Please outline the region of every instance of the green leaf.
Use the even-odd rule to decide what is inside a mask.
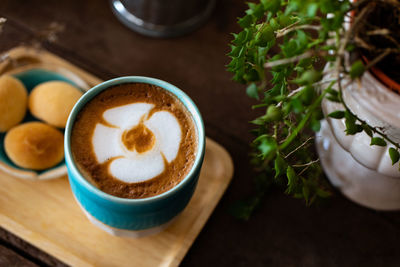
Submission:
[[[291,112],[293,108],[292,104],[289,102],[285,102],[283,105],[282,110],[285,115],[285,116]]]
[[[268,138],[268,135],[267,134],[263,134],[259,136],[253,140],[253,143],[256,143],[265,138]]]
[[[276,140],[273,138],[268,136],[266,137],[261,139],[259,144],[258,147],[259,150],[263,159],[268,158],[276,152],[277,146]]]
[[[248,82],[257,81],[259,80],[259,76],[258,72],[255,69],[252,69],[242,77]],[[257,95],[258,97],[258,94]]]
[[[294,182],[296,175],[295,171],[294,170],[291,166],[288,166],[286,174],[288,179],[288,184],[287,184],[288,186],[292,184]]]
[[[301,91],[300,96],[301,100],[304,104],[305,105],[310,105],[315,95],[315,92],[313,87],[308,85],[302,90]]]
[[[345,112],[345,116],[346,134],[349,135],[353,135],[362,131],[363,131],[362,125],[356,124],[356,119],[353,114],[346,110]]]
[[[233,58],[229,64],[227,65],[227,69],[232,72],[234,71],[238,60],[237,58]]]
[[[284,56],[288,58],[296,55],[296,51],[298,50],[298,45],[296,41],[297,40],[291,39],[287,42],[285,42],[281,45],[281,49],[284,55]]]
[[[274,164],[275,172],[275,178],[276,178],[285,172],[286,164],[286,163],[282,157],[278,154],[278,155],[275,160]]]
[[[256,4],[249,2],[248,5],[250,9],[245,12],[248,14],[252,14],[257,20],[263,17],[265,12],[264,7],[262,4]]]
[[[353,123],[346,123],[345,121],[346,127],[346,134],[349,135],[354,135],[358,133],[363,131],[363,129],[361,125]]]
[[[230,51],[227,55],[231,57],[237,57],[241,49],[241,47],[236,47],[238,46],[231,45],[231,53]]]
[[[336,111],[329,113],[328,116],[336,119],[341,119],[345,117],[345,112],[343,111]]]
[[[277,121],[281,119],[282,117],[282,113],[280,109],[274,105],[270,105],[268,108],[264,117],[267,121]]]
[[[363,124],[361,125],[364,131],[368,136],[373,137],[373,133],[370,127],[370,126],[367,125],[367,124]]]
[[[335,15],[332,21],[332,25],[331,26],[333,30],[336,30],[341,28],[343,24],[344,18],[344,14],[337,12],[335,12]]]
[[[294,170],[291,166],[288,166],[286,173],[286,175],[288,180],[287,187],[288,185],[287,192],[288,194],[292,193],[297,184],[297,178],[296,174]]]
[[[233,34],[234,38],[234,39],[232,42],[233,44],[237,46],[241,46],[243,45],[250,40],[251,40],[254,32],[254,29],[252,28],[246,28],[238,34]]]
[[[313,61],[311,58],[306,58],[301,60],[297,63],[296,67],[304,67],[302,68],[307,69],[311,67],[312,67]]]
[[[341,103],[340,99],[336,96],[328,95],[330,96],[326,96],[326,99],[330,100],[332,102]]]
[[[335,1],[329,0],[322,0],[320,1],[321,11],[324,13],[331,13],[335,11],[336,11]]]
[[[280,10],[281,6],[281,0],[261,0],[261,2],[263,5],[266,11],[269,11],[273,13],[274,14]]]
[[[233,80],[243,84],[247,83],[246,82],[246,80],[244,80],[243,75],[243,71],[236,70],[236,74],[234,75]]]
[[[364,72],[365,71],[365,67],[362,61],[360,60],[358,60],[352,64],[350,71],[350,77],[353,79],[360,77]]]
[[[275,18],[271,18],[269,22],[269,24],[275,32],[277,30],[280,28],[280,24],[278,22]]]
[[[315,17],[316,13],[318,9],[318,4],[316,3],[312,3],[308,5],[307,8],[307,16],[310,17]]]
[[[255,120],[250,121],[250,123],[260,126],[265,124],[265,121],[262,117],[258,117],[260,118],[256,118]]]
[[[246,27],[252,26],[250,25],[254,22],[254,18],[253,15],[249,14],[251,15],[246,15],[238,20],[238,24],[243,28],[248,28]]]
[[[304,72],[298,80],[297,78],[294,82],[298,84],[303,85],[309,84],[310,85],[321,80],[322,78],[322,73],[313,69]]]
[[[234,36],[234,40],[232,42],[233,44],[238,46],[242,45],[245,41],[247,33],[244,31],[240,32],[240,33],[236,35],[235,33]]]
[[[291,107],[292,107],[294,112],[297,114],[301,113],[304,109],[304,107],[299,98],[293,98],[290,103]]]
[[[261,46],[264,47],[268,45],[268,43],[275,40],[275,36],[274,31],[270,25],[266,25],[256,34],[255,39],[255,43],[257,46]]]
[[[244,56],[246,49],[246,48],[244,45],[239,51],[238,55],[236,56],[239,58]]]
[[[258,65],[259,65],[261,69],[263,69],[262,65],[263,66],[266,60],[266,56],[269,50],[273,45],[273,42],[271,42],[265,47],[258,47],[258,54],[257,59],[256,61]]]
[[[314,132],[318,132],[321,128],[321,124],[320,120],[314,119],[312,119],[310,123],[311,128]]]
[[[313,118],[317,119],[318,120],[322,120],[324,117],[324,115],[321,109],[316,110],[313,114]]]
[[[288,1],[288,4],[285,10],[285,15],[288,15],[296,11],[298,11],[299,7],[299,1]]]
[[[399,151],[392,147],[390,148],[389,149],[389,154],[392,162],[392,166],[393,165],[399,161],[400,159],[400,155]]]
[[[323,198],[327,198],[331,196],[331,193],[328,191],[326,191],[320,188],[317,188],[316,193],[319,197]]]
[[[370,145],[372,146],[373,145],[382,146],[386,146],[387,144],[385,140],[379,137],[373,137],[372,139],[371,137],[371,141]]]
[[[244,33],[245,31],[246,35],[244,43],[248,42],[248,41],[252,40],[254,32],[254,29],[252,28],[246,28],[245,30],[244,28]]]
[[[331,88],[327,88],[325,91],[330,95],[334,96],[338,96],[339,92],[338,94],[338,91]]]
[[[259,100],[258,89],[255,83],[252,83],[247,87],[246,92],[246,93],[249,97],[254,98],[258,100]]]
[[[308,43],[308,37],[306,33],[302,30],[298,30],[296,31],[297,35],[297,38],[295,40],[297,44],[297,49],[296,53],[300,54],[301,52],[302,54],[307,47]]]
[[[283,14],[278,17],[278,20],[281,27],[282,28],[286,27],[293,23],[293,21],[290,16],[291,15],[285,15]]]

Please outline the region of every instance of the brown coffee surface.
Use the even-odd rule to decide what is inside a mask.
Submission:
[[[127,83],[108,88],[96,96],[86,104],[78,114],[73,126],[71,136],[71,150],[76,163],[83,176],[102,191],[115,196],[125,198],[146,198],[160,194],[169,190],[181,182],[191,169],[195,159],[197,148],[197,134],[192,117],[182,103],[173,95],[160,87],[142,83]],[[112,176],[108,170],[109,164],[118,157],[112,158],[101,164],[97,161],[92,142],[95,127],[99,122],[112,128],[103,118],[103,113],[108,109],[135,103],[147,103],[155,105],[148,117],[159,111],[169,111],[175,116],[181,127],[181,140],[178,153],[175,159],[169,163],[164,159],[165,168],[163,172],[152,179],[136,183],[127,183]],[[123,133],[121,137],[124,144],[129,150],[135,150],[140,153],[151,149],[154,143],[154,135],[141,123],[132,129]]]

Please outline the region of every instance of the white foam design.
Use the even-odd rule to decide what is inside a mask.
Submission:
[[[137,103],[125,105],[107,110],[103,113],[103,117],[107,122],[124,130],[129,129],[136,125],[138,125],[143,115],[148,114],[149,112],[154,106],[153,104],[143,103]]]
[[[170,112],[166,111],[159,111],[161,112],[154,113],[149,120],[144,123],[154,134],[162,152],[163,152],[166,159],[169,162],[176,158],[179,148],[181,137],[181,131],[178,120]]]
[[[116,128],[112,128],[105,126],[102,124],[98,123],[95,128],[92,140],[94,151],[98,162],[103,163],[108,160],[114,157],[122,156],[124,152],[121,146],[120,135],[120,129]]]
[[[95,154],[99,163],[103,163],[112,158],[119,157],[112,161],[108,168],[111,175],[120,180],[129,183],[142,182],[153,178],[160,174],[165,170],[164,157],[167,162],[173,161],[176,157],[179,150],[181,139],[181,128],[179,122],[173,114],[167,111],[162,111],[156,112],[148,119],[148,114],[155,105],[144,103],[134,103],[106,110],[103,114],[104,121],[116,127],[112,128],[100,123],[96,125],[92,139]],[[140,154],[136,150],[131,151],[126,148],[122,140],[122,136],[124,132],[133,128],[141,122],[141,118],[146,127],[154,134],[155,142],[151,149]]]
[[[141,182],[155,177],[163,172],[165,168],[163,159],[161,154],[158,149],[154,149],[141,155],[135,152],[136,156],[132,154],[127,157],[123,157],[115,160],[110,164],[109,169],[110,173],[115,177],[126,182],[132,183],[135,182]]]

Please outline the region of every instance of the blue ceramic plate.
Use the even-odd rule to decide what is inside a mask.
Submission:
[[[17,166],[9,159],[5,152],[4,147],[4,143],[5,133],[0,133],[0,169],[10,174],[20,178],[37,179],[50,179],[59,177],[67,174],[67,172],[64,160],[57,165],[51,168],[40,171],[34,171],[29,169],[25,169]],[[64,81],[69,83],[79,88],[76,83],[72,81],[64,76],[54,71],[38,68],[31,68],[11,75],[13,76],[21,81],[25,86],[29,94],[34,87],[39,84],[44,82],[51,81]],[[34,121],[40,121],[35,118],[27,111],[27,113],[23,121],[23,122]],[[62,130],[64,133],[64,129],[59,129]]]

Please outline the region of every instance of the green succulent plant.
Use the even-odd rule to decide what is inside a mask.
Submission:
[[[259,175],[255,177],[257,193],[245,202],[240,202],[236,208],[236,214],[245,220],[256,206],[272,183],[283,186],[287,194],[303,199],[308,206],[319,199],[329,197],[331,193],[329,186],[323,175],[318,158],[311,146],[313,142],[313,132],[319,131],[324,116],[321,110],[321,101],[325,98],[331,101],[342,103],[344,108],[328,115],[333,118],[345,120],[347,134],[355,134],[364,131],[371,137],[371,145],[385,146],[388,142],[394,146],[389,152],[394,165],[400,159],[399,144],[393,141],[379,129],[372,127],[351,112],[342,98],[344,76],[354,80],[359,79],[367,69],[389,54],[400,53],[400,46],[381,47],[382,52],[367,65],[358,59],[348,66],[345,62],[345,53],[354,53],[360,45],[357,31],[375,2],[385,2],[399,8],[397,1],[359,1],[352,3],[347,0],[261,0],[256,3],[250,2],[244,16],[238,19],[238,23],[242,29],[239,33],[233,35],[229,56],[231,60],[227,67],[228,71],[232,72],[234,81],[247,85],[246,94],[259,102],[251,108],[265,110],[264,114],[251,121],[255,137],[251,145],[252,149],[250,161]],[[345,29],[345,19],[351,19],[351,25]],[[333,79],[324,79],[327,73],[332,74]],[[331,66],[327,69],[323,68],[326,63]]]

